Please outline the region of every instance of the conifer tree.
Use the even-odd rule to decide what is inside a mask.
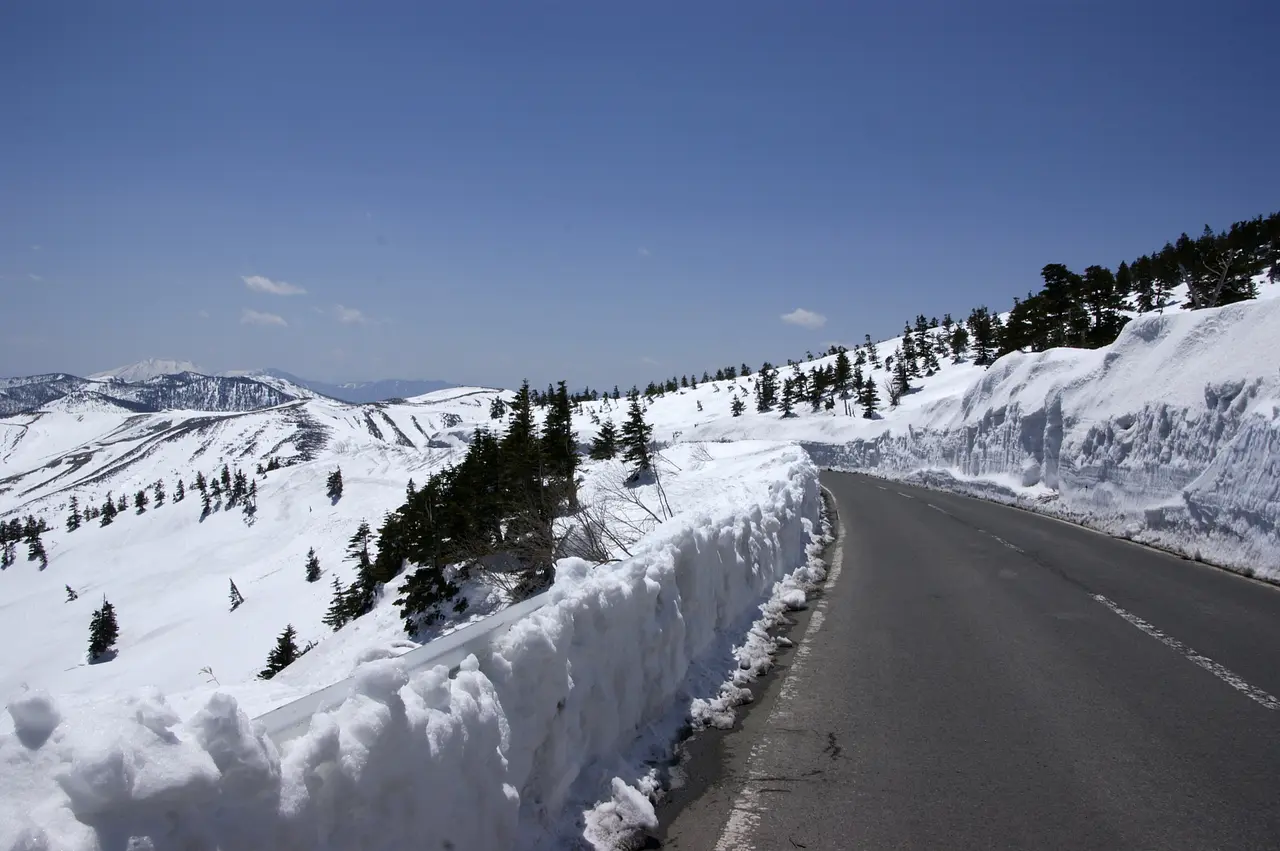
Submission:
[[[88,658],[90,663],[104,662],[112,650],[118,638],[118,626],[115,610],[104,596],[102,606],[95,611],[91,619]]]
[[[506,404],[500,395],[495,395],[490,405],[489,414],[490,418],[494,420],[500,420],[505,416],[506,410]]]
[[[869,375],[862,385],[859,395],[859,403],[863,410],[863,417],[867,419],[874,419],[880,402],[879,395],[874,378]]]
[[[329,475],[326,482],[326,494],[331,501],[335,503],[342,498],[343,490],[343,482],[341,470],[339,467]]]
[[[796,392],[794,377],[787,377],[783,383],[781,408],[782,406],[782,417],[787,418],[793,416],[793,409],[795,393]]]
[[[594,460],[611,460],[616,457],[618,446],[618,429],[612,420],[604,420],[592,442],[590,450],[590,457]]]
[[[957,323],[951,330],[949,336],[949,345],[953,363],[961,363],[968,348],[969,333],[963,324]]]
[[[77,496],[73,494],[70,498],[69,505],[69,512],[66,524],[66,531],[71,532],[75,531],[81,526],[81,516]]]
[[[881,364],[878,354],[878,351],[869,334],[865,335],[865,349],[869,360],[874,370],[880,368]]]
[[[195,486],[198,491],[203,494],[207,493],[207,485],[206,480],[201,471],[198,470],[195,482]]]
[[[646,423],[638,401],[633,399],[629,408],[628,417],[621,430],[621,445],[623,449],[623,461],[635,465],[632,472],[633,478],[646,474],[652,470],[652,458],[650,447],[652,436],[652,427]]]
[[[762,413],[771,410],[776,401],[777,391],[777,372],[769,362],[765,362],[759,371],[755,389],[756,393],[756,411]]]
[[[330,605],[322,621],[326,625],[335,631],[339,630],[350,621],[347,593],[336,574],[335,574],[332,581],[332,595]]]
[[[895,358],[893,373],[893,393],[891,399],[892,404],[896,405],[900,399],[910,391],[910,371],[907,358],[900,353]]]
[[[731,413],[733,417],[740,417],[743,413],[745,409],[745,405],[741,397],[735,394],[732,398],[731,405]]]
[[[853,376],[852,364],[846,350],[842,347],[837,354],[834,367],[833,384],[833,389],[840,399],[847,401],[850,397],[850,383]]]
[[[116,507],[117,511],[117,514],[127,511],[128,507],[128,500],[126,494],[121,494],[118,499]]]
[[[575,479],[579,463],[575,434],[572,429],[572,411],[566,382],[559,381],[549,401],[541,438],[541,450],[544,474],[556,480],[556,489],[564,495],[571,510],[577,504]]]
[[[100,526],[104,527],[109,525],[113,522],[117,513],[116,502],[109,491],[101,511]]]
[[[269,655],[265,668],[258,674],[258,678],[269,681],[277,673],[289,665],[306,652],[306,650],[300,651],[296,644],[296,631],[289,623],[278,638],[277,643]]]
[[[349,540],[346,554],[348,558],[356,562],[357,570],[356,578],[347,591],[346,598],[348,607],[347,612],[350,619],[358,618],[372,610],[380,583],[375,575],[374,564],[368,548],[373,535],[367,521],[362,521],[356,532]]]
[[[67,594],[66,602],[70,602],[74,601],[78,599],[78,595],[76,591],[68,584],[64,586]]]
[[[48,558],[41,537],[37,534],[28,538],[28,561],[39,561],[41,571],[48,566]]]
[[[162,480],[158,480],[154,486],[154,498],[153,502],[156,507],[158,507],[164,504],[166,497],[166,493],[163,482]]]
[[[230,580],[230,591],[229,595],[230,611],[235,611],[238,607],[244,603],[244,599],[233,580]]]
[[[310,548],[308,554],[306,564],[306,570],[305,577],[307,582],[315,582],[320,578],[321,572],[320,564],[314,548]]]
[[[221,482],[222,492],[230,496],[232,488],[232,482],[231,471],[225,462],[219,474],[219,481]]]
[[[211,500],[211,489],[202,487],[199,491],[201,499],[202,508],[201,515],[202,520],[210,514],[212,509]]]
[[[149,501],[145,491],[140,489],[135,494],[134,503],[137,515],[145,512]]]

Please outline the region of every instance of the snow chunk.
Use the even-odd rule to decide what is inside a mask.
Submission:
[[[14,723],[15,733],[24,746],[31,748],[41,747],[63,719],[49,693],[39,690],[31,690],[10,702],[7,709]]]

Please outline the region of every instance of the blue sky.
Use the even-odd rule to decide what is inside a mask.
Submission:
[[[744,361],[781,360],[834,342],[892,335],[911,316],[998,306],[1036,286],[1045,262],[1115,264],[1210,222],[1217,227],[1280,207],[1275,57],[1280,8],[1275,2],[1179,2],[842,3],[8,3],[0,13],[0,375],[60,370],[83,374],[151,356],[192,360],[210,370],[272,366],[320,379],[416,377],[501,385],[566,378],[574,385],[613,386]],[[780,318],[799,307],[826,319],[797,325]]]

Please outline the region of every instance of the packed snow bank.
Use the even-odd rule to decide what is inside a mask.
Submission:
[[[595,763],[626,747],[682,697],[690,670],[748,624],[788,575],[807,564],[821,515],[817,469],[796,445],[744,443],[676,451],[683,468],[669,492],[675,515],[633,545],[631,558],[595,569],[576,559],[560,562],[550,604],[514,627],[484,660],[470,659],[454,679],[441,667],[408,677],[396,659],[375,660],[359,667],[350,698],[335,711],[315,716],[309,733],[278,748],[257,731],[232,696],[217,693],[185,723],[155,691],[63,711],[49,695],[28,692],[9,704],[15,733],[0,737],[0,848],[73,849],[194,847],[252,849],[453,847],[483,849],[538,845],[562,834],[564,810]],[[643,798],[605,779],[591,800],[618,798],[610,818],[601,809],[587,826],[598,835],[617,821],[644,819]]]
[[[819,463],[886,474],[1020,502],[1097,528],[1272,579],[1280,579],[1280,353],[1280,299],[1185,313],[1138,316],[1111,346],[1093,351],[1062,349],[1003,357],[962,395],[940,400],[902,426],[840,446],[809,446]]]

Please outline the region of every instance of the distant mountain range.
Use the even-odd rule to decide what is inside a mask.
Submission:
[[[152,359],[83,377],[62,373],[0,379],[0,416],[49,407],[67,411],[119,410],[138,413],[174,410],[240,412],[278,405],[299,399],[324,396],[351,403],[365,403],[397,398],[408,398],[458,385],[441,381],[389,380],[335,384],[307,380],[279,370],[230,371],[214,375],[206,374],[189,362]]]

